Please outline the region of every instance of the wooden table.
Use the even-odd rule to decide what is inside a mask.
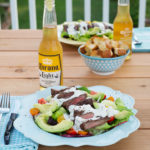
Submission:
[[[71,85],[76,85],[78,84],[87,86],[98,85],[105,85],[129,94],[135,98],[135,108],[139,111],[137,115],[141,122],[140,129],[132,134],[127,138],[122,140],[116,144],[106,147],[100,148],[103,150],[150,150],[150,53],[141,53],[133,54],[132,59],[126,62],[121,69],[120,69],[114,74],[110,76],[99,76],[92,73],[85,65],[81,58],[77,52],[77,48],[72,46],[66,45],[63,44],[64,54],[64,85],[70,86]],[[26,30],[14,31],[4,30],[0,32],[0,83],[1,87],[0,94],[4,91],[10,91],[12,95],[21,95],[30,94],[34,92],[39,89],[38,64],[38,52],[37,50],[42,37],[42,33],[40,30],[36,31]],[[96,150],[101,149],[98,147],[93,147],[87,146],[76,148],[71,147],[67,146],[53,147],[49,147],[39,146],[39,150],[49,150],[47,149],[55,150],[66,150],[73,149]]]

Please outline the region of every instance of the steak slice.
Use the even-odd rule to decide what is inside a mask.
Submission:
[[[93,100],[90,98],[86,99],[82,101],[81,101],[78,103],[76,104],[79,106],[84,105],[88,105],[88,104],[92,106],[93,108]]]
[[[100,118],[96,120],[90,120],[81,124],[80,126],[82,130],[85,130],[96,127],[97,126],[99,126],[107,122],[110,118],[108,117],[104,117],[106,118]]]
[[[94,117],[94,114],[91,112],[78,116],[84,119],[89,119]]]
[[[60,90],[51,89],[51,93],[52,97],[53,97],[58,94],[65,91],[66,90],[71,88],[75,86],[70,86],[72,87],[68,87]],[[70,92],[69,91],[69,93],[70,93]]]
[[[62,104],[63,107],[67,109],[68,109],[70,105],[76,105],[80,102],[86,99],[87,95],[88,94],[83,94],[79,96],[67,101]]]
[[[64,99],[71,97],[74,93],[75,92],[71,92],[65,93],[67,92],[61,92],[57,97],[58,99],[62,98],[66,98]]]
[[[84,112],[85,111],[81,111],[75,110],[74,113],[74,117],[79,116],[81,116]]]
[[[51,89],[51,93],[52,97],[53,97],[58,94],[65,91],[66,90],[72,88],[70,87],[68,88],[67,88],[60,90]]]

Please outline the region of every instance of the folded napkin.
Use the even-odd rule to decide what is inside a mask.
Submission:
[[[133,32],[134,32],[134,33],[137,37],[139,41],[142,41],[142,44],[140,45],[133,45],[132,50],[134,52],[150,52],[150,43],[149,45],[150,41],[150,27],[147,27],[143,28],[135,28]]]
[[[4,142],[4,134],[6,127],[7,124],[9,119],[11,111],[10,112],[10,113],[5,115],[3,115],[2,120],[0,122],[0,150],[37,150],[38,148],[38,144],[34,142],[30,139],[26,138],[23,134],[19,132],[15,129],[14,128],[12,132],[11,133],[10,143],[9,145],[5,145]],[[19,96],[12,96],[11,99],[11,109],[12,111],[14,109],[15,101],[20,101],[20,103],[23,98],[24,97]]]

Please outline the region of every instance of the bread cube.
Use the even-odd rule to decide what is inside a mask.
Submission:
[[[108,50],[102,51],[100,49],[99,54],[102,58],[111,58],[113,55],[113,53],[111,49],[106,49]]]
[[[126,50],[123,48],[115,48],[114,51],[115,54],[119,56],[125,55],[126,54]]]

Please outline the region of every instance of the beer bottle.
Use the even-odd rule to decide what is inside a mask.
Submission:
[[[51,86],[55,86],[62,85],[63,83],[63,66],[62,62],[63,52],[62,47],[58,39],[57,32],[57,24],[55,8],[55,0],[45,0],[44,6],[43,23],[43,36],[42,40],[40,44],[39,51],[39,66],[40,84],[40,89],[46,88]]]
[[[133,23],[132,19],[130,15],[130,7],[129,2],[131,1],[127,0],[118,0],[118,10],[117,15],[114,21],[114,36],[113,34],[114,40],[123,42],[128,45],[129,49],[130,49],[130,53],[127,57],[126,59],[130,59],[132,54],[132,35]]]

